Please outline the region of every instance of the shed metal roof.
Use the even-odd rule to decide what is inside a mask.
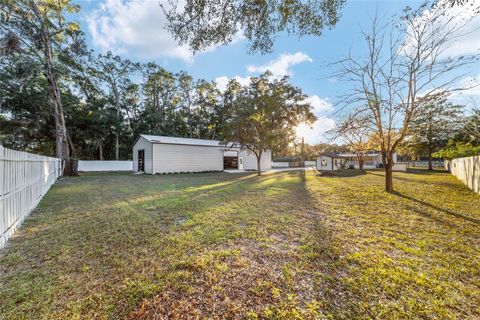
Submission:
[[[152,143],[167,144],[193,145],[202,146],[225,146],[224,142],[212,140],[202,139],[187,138],[173,137],[166,136],[148,135],[141,134],[140,136],[144,138],[148,141]],[[231,146],[230,142],[227,146]]]

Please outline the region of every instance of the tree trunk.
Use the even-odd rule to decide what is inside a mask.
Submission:
[[[359,166],[359,170],[361,170],[361,172],[364,168],[364,166],[365,160],[363,156],[358,156]]]
[[[432,155],[432,151],[430,150],[427,152],[429,153],[428,156],[428,170],[433,171]]]
[[[120,124],[120,99],[118,89],[115,89],[115,100],[117,119],[119,126]],[[119,160],[119,132],[118,132],[120,125],[119,127],[115,129],[115,160]]]
[[[70,135],[68,131],[69,130],[66,130],[66,134],[69,148],[70,152],[70,158],[76,159],[77,158],[75,146],[74,145]]]
[[[385,174],[385,190],[390,193],[392,193],[394,192],[393,183],[393,156],[390,154],[389,154],[386,159]]]
[[[63,161],[64,167],[64,175],[67,176],[78,176],[78,160],[70,159],[69,160],[65,160]]]
[[[52,51],[52,42],[51,35],[42,26],[41,31],[41,43],[43,47],[43,52],[45,60],[43,64],[44,72],[48,85],[48,89],[54,112],[56,145],[56,157],[62,159],[65,168],[69,167],[70,155],[68,137],[63,107],[61,99],[61,94],[57,78],[55,73],[54,62]],[[68,175],[72,171],[68,170],[64,174]]]
[[[257,175],[260,176],[261,176],[261,157],[262,153],[261,152],[258,156],[257,154]]]
[[[61,159],[68,160],[70,156],[67,138],[67,134],[63,109],[60,92],[56,78],[53,71],[52,61],[47,61],[45,65],[45,76],[47,80],[50,97],[50,99],[53,105],[54,113],[55,125],[56,147],[56,157]],[[46,55],[49,53],[45,53]]]
[[[99,160],[104,160],[103,149],[103,144],[101,141],[98,146],[99,150]]]
[[[55,121],[55,127],[56,149],[56,157],[64,160],[68,160],[70,158],[68,150],[68,144],[65,133],[66,129],[65,130],[63,111],[58,105],[57,102],[53,102],[55,111],[54,117]]]
[[[115,160],[119,160],[119,134],[117,133],[115,133]]]

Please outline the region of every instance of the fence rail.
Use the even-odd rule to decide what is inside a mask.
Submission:
[[[62,173],[62,164],[60,159],[12,150],[0,146],[0,248],[3,247],[28,214],[33,210],[40,200],[50,187]]]

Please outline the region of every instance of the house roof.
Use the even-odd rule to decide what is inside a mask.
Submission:
[[[337,153],[329,152],[331,153],[320,153],[319,156],[326,156],[332,158],[348,158],[355,157],[358,155],[357,154],[353,152],[349,152]],[[380,155],[380,153],[376,151],[369,151],[363,155],[366,157],[375,157],[379,155]]]
[[[322,153],[318,155],[321,156],[326,156],[332,158],[343,158],[348,157],[350,156],[345,156],[341,154],[333,153]]]
[[[225,146],[225,143],[220,141],[201,139],[187,138],[173,137],[165,136],[149,135],[141,134],[140,136],[152,143],[165,144],[175,144],[186,145],[209,146]]]

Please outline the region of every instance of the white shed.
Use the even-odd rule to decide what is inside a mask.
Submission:
[[[218,141],[199,139],[170,137],[164,136],[144,135],[140,135],[133,147],[133,172],[144,172],[149,174],[191,172],[222,171],[226,169],[251,170],[257,170],[257,160],[255,155],[247,150],[243,150],[238,146],[225,145]],[[271,152],[268,150],[262,154],[260,166],[262,171],[271,169]]]

